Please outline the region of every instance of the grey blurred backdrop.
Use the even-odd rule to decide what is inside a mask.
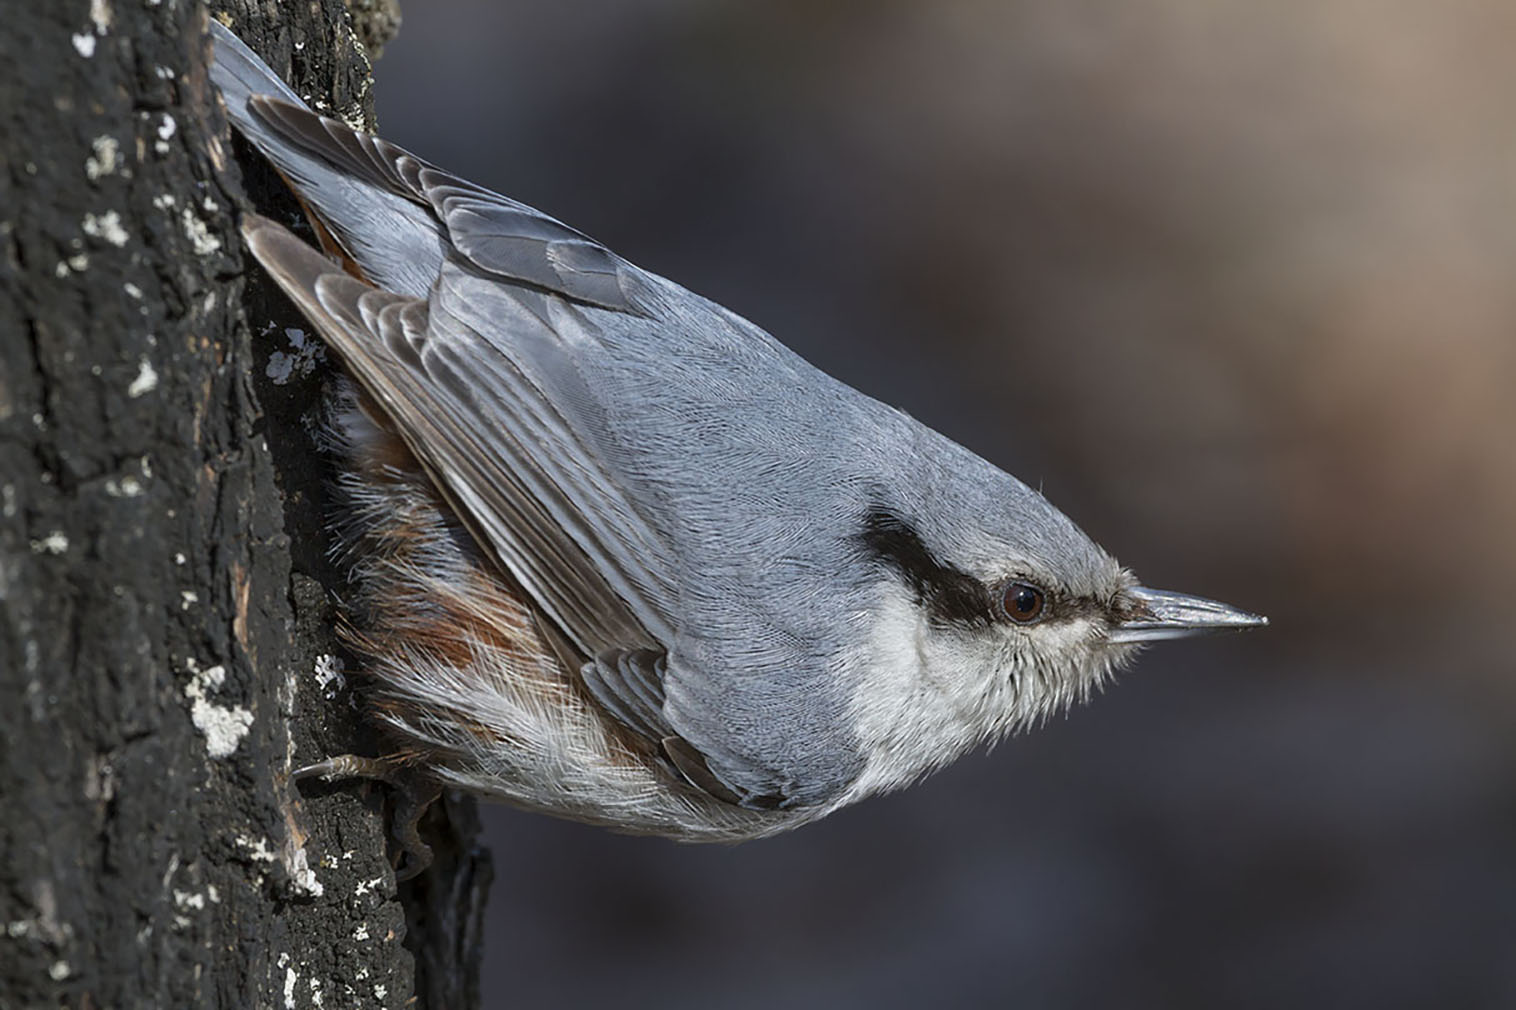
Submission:
[[[498,868],[488,927],[487,1006],[719,1007],[1516,1007],[1516,679],[1512,608],[1516,550],[1516,6],[1500,0],[1259,2],[1187,0],[734,3],[723,0],[407,0],[402,32],[375,67],[382,132],[425,157],[554,214],[631,258],[747,315],[821,367],[926,421],[1037,486],[1149,583],[1211,595],[1271,615],[1267,633],[1156,647],[1097,702],[893,797],[873,801],[789,836],[736,848],[696,848],[618,836],[495,807],[485,811]]]

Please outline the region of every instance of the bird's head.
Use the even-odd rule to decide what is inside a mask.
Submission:
[[[922,493],[882,495],[863,514],[858,543],[871,564],[881,602],[870,623],[872,688],[861,692],[855,709],[868,750],[894,755],[872,762],[881,788],[892,788],[953,759],[972,746],[1039,721],[1087,696],[1148,641],[1266,625],[1266,619],[1207,599],[1147,588],[1039,493],[954,445],[951,467],[923,471]]]

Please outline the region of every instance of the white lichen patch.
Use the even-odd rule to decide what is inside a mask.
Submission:
[[[293,376],[310,377],[319,362],[325,361],[325,349],[323,344],[298,328],[291,327],[284,330],[291,348],[290,352],[276,351],[271,354],[265,370],[268,377],[277,385],[285,385]]]
[[[74,47],[81,56],[88,59],[94,55],[96,44],[95,36],[87,31],[71,35],[71,40]]]
[[[293,850],[286,864],[289,873],[292,890],[298,894],[319,898],[324,892],[324,887],[309,864],[305,849],[301,847]]]
[[[325,698],[329,700],[335,697],[346,685],[343,660],[334,654],[322,654],[317,656],[313,671],[315,679]]]
[[[156,387],[158,380],[157,374],[148,360],[144,358],[139,361],[139,370],[137,375],[129,385],[127,391],[129,397],[137,398],[151,391]]]
[[[139,479],[131,475],[127,475],[118,479],[114,478],[108,478],[104,485],[107,494],[113,497],[124,498],[138,497],[143,493],[144,487]]]
[[[96,33],[103,36],[107,33],[112,24],[113,16],[108,0],[91,0],[89,16]]]
[[[88,235],[99,238],[117,247],[123,247],[130,237],[122,225],[119,213],[111,209],[99,214],[87,213],[82,221],[82,229]]]
[[[91,142],[92,152],[85,162],[86,176],[93,181],[115,173],[119,165],[120,145],[116,139],[108,135],[100,135]]]
[[[40,539],[30,541],[31,550],[35,553],[47,553],[55,555],[61,555],[69,549],[69,540],[64,532],[56,530]]]
[[[276,861],[277,857],[265,838],[251,838],[243,834],[239,834],[233,839],[247,854],[251,859],[261,862],[272,863]]]
[[[210,232],[206,224],[195,215],[191,209],[186,207],[181,210],[181,222],[185,235],[190,241],[195,253],[203,256],[212,254],[220,250],[222,245],[221,240]]]
[[[362,897],[371,892],[377,893],[379,889],[384,883],[385,878],[381,876],[373,878],[367,881],[360,881],[356,886],[354,890],[354,897]]]
[[[198,594],[192,590],[184,590],[180,592],[181,602],[181,610],[187,610],[199,601]]]
[[[253,720],[253,714],[243,706],[218,706],[209,699],[224,685],[225,669],[220,663],[201,672],[192,660],[188,665],[192,676],[184,694],[191,704],[191,722],[206,737],[208,755],[214,759],[224,758],[235,752],[240,742],[248,733]]]
[[[154,143],[154,151],[161,155],[169,154],[171,138],[177,133],[177,124],[173,116],[166,112],[162,116],[161,121],[156,131],[157,139]]]
[[[287,1010],[295,1010],[296,1006],[295,997],[295,990],[298,979],[297,972],[291,967],[287,967],[284,985],[284,1004]]]
[[[176,907],[182,910],[191,910],[196,911],[203,910],[206,906],[206,898],[204,894],[197,892],[191,892],[174,889],[173,896]]]
[[[141,300],[143,296],[143,292],[140,287],[130,282],[123,283],[123,291],[130,297],[137,300]]]
[[[86,799],[94,803],[109,803],[116,794],[117,781],[114,767],[104,755],[97,755],[94,759],[85,763],[84,774],[83,793]]]

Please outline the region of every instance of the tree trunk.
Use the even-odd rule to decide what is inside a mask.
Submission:
[[[0,1008],[475,1006],[478,937],[489,858],[472,845],[473,809],[454,797],[427,823],[438,863],[398,895],[388,866],[384,789],[362,785],[295,787],[290,768],[337,752],[374,752],[358,711],[362,681],[340,675],[344,657],[331,629],[342,576],[326,559],[321,509],[325,463],[311,434],[327,364],[308,329],[243,256],[235,220],[244,207],[293,223],[298,211],[274,175],[229,136],[225,116],[207,80],[203,7],[185,0],[54,0],[6,4],[0,28],[0,684]],[[355,122],[370,119],[368,63],[341,0],[249,0],[219,5],[234,28],[319,109]],[[381,42],[388,9],[370,2],[357,34]]]

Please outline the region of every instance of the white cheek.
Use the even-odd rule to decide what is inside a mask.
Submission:
[[[990,689],[996,664],[994,643],[981,638],[946,633],[932,628],[903,586],[886,585],[875,619],[860,689],[853,700],[853,722],[866,758],[865,770],[849,791],[848,800],[902,787],[927,772],[950,762],[981,741],[986,689]]]
[[[1100,633],[1089,619],[1077,618],[1034,626],[1023,632],[1027,645],[1019,653],[1023,657],[1037,656],[1037,663],[1025,662],[1011,669],[1015,684],[1012,712],[1005,729],[1014,730],[1040,723],[1050,715],[1088,699],[1092,689],[1101,683],[1110,671],[1115,654],[1100,641]]]
[[[870,641],[869,659],[853,707],[854,724],[866,758],[865,770],[849,791],[847,801],[902,787],[928,772],[948,764],[973,747],[1040,720],[1086,695],[1109,668],[1088,621],[1061,622],[1027,628],[960,629],[936,627],[927,621],[904,587],[886,585]]]

